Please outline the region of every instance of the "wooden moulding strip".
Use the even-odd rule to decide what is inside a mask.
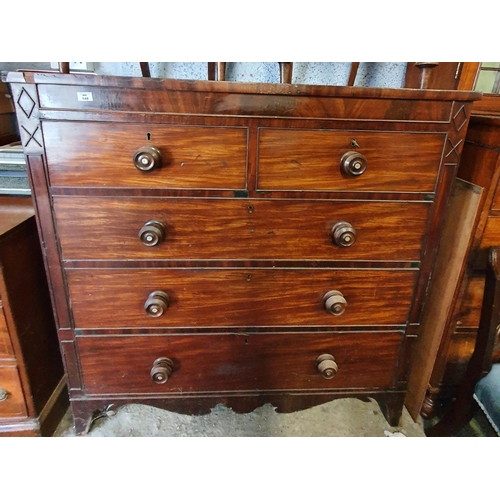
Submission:
[[[440,344],[456,302],[460,281],[464,274],[468,255],[477,221],[479,203],[483,189],[460,179],[456,179],[447,210],[438,252],[432,278],[429,285],[423,311],[421,325],[418,331],[418,338],[413,353],[412,364],[405,403],[410,414],[416,422],[421,409],[432,373]]]

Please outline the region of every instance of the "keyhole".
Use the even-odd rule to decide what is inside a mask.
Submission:
[[[248,342],[249,342],[247,338],[244,339],[244,344],[248,344]]]
[[[146,135],[148,141],[151,141],[151,137],[152,137],[151,133],[148,132]]]

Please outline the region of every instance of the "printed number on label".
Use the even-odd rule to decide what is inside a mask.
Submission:
[[[93,97],[92,92],[77,92],[77,97],[78,101],[93,101]]]

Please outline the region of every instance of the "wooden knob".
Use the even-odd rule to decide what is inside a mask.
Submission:
[[[6,389],[0,388],[0,402],[2,402],[8,399],[9,395],[8,391]]]
[[[329,354],[322,354],[317,358],[316,363],[317,369],[320,374],[326,379],[330,379],[334,378],[338,371],[338,366],[333,356]]]
[[[344,313],[347,306],[347,302],[342,293],[336,290],[333,290],[326,293],[323,298],[325,310],[329,313],[336,316],[340,316]]]
[[[354,244],[356,240],[356,231],[351,224],[345,221],[340,221],[333,226],[331,232],[332,239],[335,244],[340,247],[348,247]]]
[[[173,362],[171,359],[164,357],[155,360],[152,368],[150,374],[153,381],[158,384],[164,384],[168,380],[171,375],[173,371]]]
[[[165,225],[161,222],[157,220],[148,220],[144,225],[139,232],[139,237],[142,243],[146,246],[151,247],[157,245],[165,240],[166,234],[166,229]]]
[[[367,160],[365,156],[358,152],[354,151],[349,151],[342,156],[340,163],[342,172],[346,174],[354,176],[358,176],[364,173],[367,167]]]
[[[144,308],[148,315],[155,318],[163,315],[169,307],[169,303],[170,299],[167,293],[160,291],[153,291],[149,296],[145,303]]]
[[[145,172],[150,171],[161,166],[161,157],[160,152],[157,148],[150,146],[146,146],[139,149],[134,153],[133,158],[133,162],[136,168],[140,170]]]

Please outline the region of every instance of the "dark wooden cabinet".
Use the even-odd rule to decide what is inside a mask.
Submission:
[[[51,436],[68,407],[68,399],[64,375],[45,272],[31,199],[0,196],[0,436]]]
[[[249,411],[267,401],[282,411],[291,411],[343,397],[371,397],[377,400],[392,425],[399,423],[405,396],[411,352],[435,255],[445,208],[458,164],[472,104],[479,94],[464,92],[166,80],[54,74],[9,73],[12,88],[27,159],[54,301],[54,307],[77,432],[85,431],[93,411],[134,401],[186,413],[207,412],[215,403],[225,403],[236,411]]]
[[[473,352],[480,318],[485,282],[485,274],[489,248],[500,245],[500,116],[490,115],[482,115],[479,107],[479,112],[472,115],[465,141],[458,177],[482,188],[477,217],[473,226],[462,272],[458,279],[455,292],[449,299],[451,311],[448,321],[438,333],[442,338],[433,365],[422,411],[424,417],[433,417],[440,404],[456,396],[457,389],[462,380],[470,358]],[[500,346],[496,346],[495,359],[500,359]],[[457,215],[448,210],[447,217],[453,219]]]

